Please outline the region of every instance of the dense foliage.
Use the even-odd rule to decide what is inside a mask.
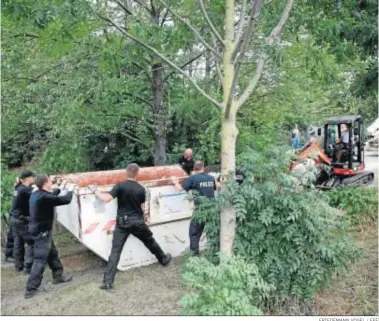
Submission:
[[[183,275],[184,283],[197,291],[184,296],[181,300],[181,304],[184,308],[183,315],[223,315],[234,316],[263,315],[262,309],[265,301],[273,287],[266,283],[262,278],[256,265],[247,262],[241,257],[236,256],[226,260],[225,264],[215,266],[209,261],[204,258],[196,259],[191,259],[187,262]]]
[[[168,66],[162,64],[164,81],[160,87],[162,96],[161,111],[157,112],[154,78],[156,60],[145,50],[108,26],[95,12],[107,12],[110,17],[123,17],[126,12],[119,6],[110,7],[99,1],[99,7],[89,8],[87,1],[74,1],[68,7],[65,1],[4,1],[2,9],[2,82],[2,156],[6,166],[15,167],[32,162],[52,171],[59,172],[120,168],[132,160],[144,165],[152,165],[156,159],[155,148],[159,141],[166,146],[162,153],[167,163],[174,162],[185,147],[192,146],[197,156],[210,164],[220,162],[219,121],[215,109]],[[262,80],[238,117],[239,136],[237,152],[241,152],[246,146],[286,139],[277,135],[279,130],[288,130],[296,121],[304,126],[321,123],[324,119],[333,115],[359,112],[365,115],[367,122],[376,117],[376,90],[377,86],[376,31],[377,1],[350,1],[343,1],[343,8],[336,8],[333,1],[296,1],[281,44],[274,49],[262,76]],[[126,1],[135,14],[128,17],[131,30],[141,39],[161,48],[162,52],[181,66],[191,61],[185,68],[190,73],[199,73],[198,82],[216,97],[221,92],[214,65],[197,49],[197,44],[191,32],[182,24],[154,26],[147,10],[136,1]],[[265,33],[277,16],[277,1],[271,1],[263,14],[267,26],[259,26],[259,31]],[[207,9],[214,22],[222,23],[223,1],[215,1]],[[248,61],[243,63],[245,75],[241,80],[241,86],[245,86],[256,66]],[[175,4],[184,13],[199,10],[197,3],[182,6]],[[204,21],[191,14],[191,22],[202,31],[206,25]],[[164,132],[157,136],[157,128],[164,128]],[[164,12],[160,12],[160,23],[165,18]],[[168,14],[165,19],[172,20]]]
[[[238,210],[238,223],[234,245],[234,253],[244,258],[248,263],[256,265],[263,280],[275,288],[266,302],[269,307],[273,299],[293,297],[305,300],[311,300],[319,289],[327,284],[333,274],[345,268],[358,257],[358,251],[354,244],[346,235],[346,231],[338,216],[337,210],[329,205],[327,195],[313,188],[300,188],[298,179],[286,173],[290,155],[278,149],[259,153],[255,151],[240,155],[240,161],[248,176],[241,186],[235,186],[229,190],[228,195],[220,194],[215,201],[204,201],[196,219],[206,223],[205,229],[209,246],[209,257],[214,262],[217,257],[219,238],[219,218],[218,211],[230,201]],[[203,282],[199,274],[192,282],[197,285]],[[232,306],[225,303],[225,313]]]

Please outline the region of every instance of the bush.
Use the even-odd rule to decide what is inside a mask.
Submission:
[[[227,260],[224,264],[217,266],[203,258],[192,258],[185,264],[183,277],[186,285],[190,286],[196,292],[185,295],[181,300],[181,304],[184,308],[183,314],[188,315],[232,315],[236,316],[245,315],[263,315],[262,309],[264,301],[268,296],[273,287],[264,282],[256,265],[247,262],[240,257],[234,257]]]
[[[34,160],[39,171],[50,174],[69,173],[87,171],[90,167],[88,158],[87,153],[85,148],[72,137],[72,141],[64,141],[64,140],[47,147],[39,159],[34,159]]]
[[[331,276],[336,272],[344,268],[358,256],[358,251],[354,244],[347,236],[343,226],[338,219],[336,210],[328,204],[328,199],[325,194],[313,188],[299,189],[299,180],[288,173],[289,159],[284,150],[275,149],[264,153],[251,152],[240,156],[240,166],[244,168],[247,177],[241,187],[235,184],[219,195],[215,201],[204,202],[199,211],[198,219],[206,223],[205,230],[209,247],[208,256],[211,260],[215,259],[219,244],[220,217],[218,213],[232,202],[237,211],[237,228],[234,243],[234,253],[243,257],[249,262],[256,264],[264,280],[276,287],[273,296],[286,298],[291,297],[311,300],[316,292],[323,286],[327,284]]]
[[[329,199],[329,204],[334,207],[344,211],[345,213],[344,218],[348,225],[353,227],[372,223],[376,221],[378,210],[378,192],[375,188],[355,187],[345,187],[332,190],[328,193]]]
[[[1,173],[1,215],[4,216],[8,217],[9,211],[11,206],[12,198],[14,187],[14,182],[16,177],[18,173],[17,172],[13,172],[9,170],[4,166],[2,164]]]

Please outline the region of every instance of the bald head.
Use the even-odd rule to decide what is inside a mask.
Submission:
[[[193,149],[189,148],[185,150],[184,153],[184,158],[189,159],[193,158],[192,157],[192,150]]]

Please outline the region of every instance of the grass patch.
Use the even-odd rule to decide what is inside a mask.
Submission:
[[[355,233],[355,238],[357,245],[363,249],[363,254],[359,261],[353,265],[349,266],[347,271],[337,276],[335,276],[330,286],[326,289],[318,294],[315,301],[316,305],[315,315],[378,315],[378,237],[377,224]]]

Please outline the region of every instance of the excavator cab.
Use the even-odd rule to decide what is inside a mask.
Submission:
[[[344,116],[332,118],[326,121],[323,128],[318,128],[317,133],[318,139],[315,138],[310,141],[301,149],[296,152],[298,159],[313,159],[319,169],[316,181],[316,186],[321,189],[326,190],[338,187],[364,185],[372,183],[374,179],[374,173],[370,171],[364,171],[364,143],[362,118],[360,115]],[[292,171],[297,166],[298,162],[291,162],[290,167]]]
[[[325,153],[331,160],[331,165],[333,168],[333,172],[335,175],[348,176],[354,175],[364,170],[364,149],[363,132],[362,119],[360,115],[355,115],[353,116],[344,116],[331,118],[325,122],[324,129],[324,149]]]

